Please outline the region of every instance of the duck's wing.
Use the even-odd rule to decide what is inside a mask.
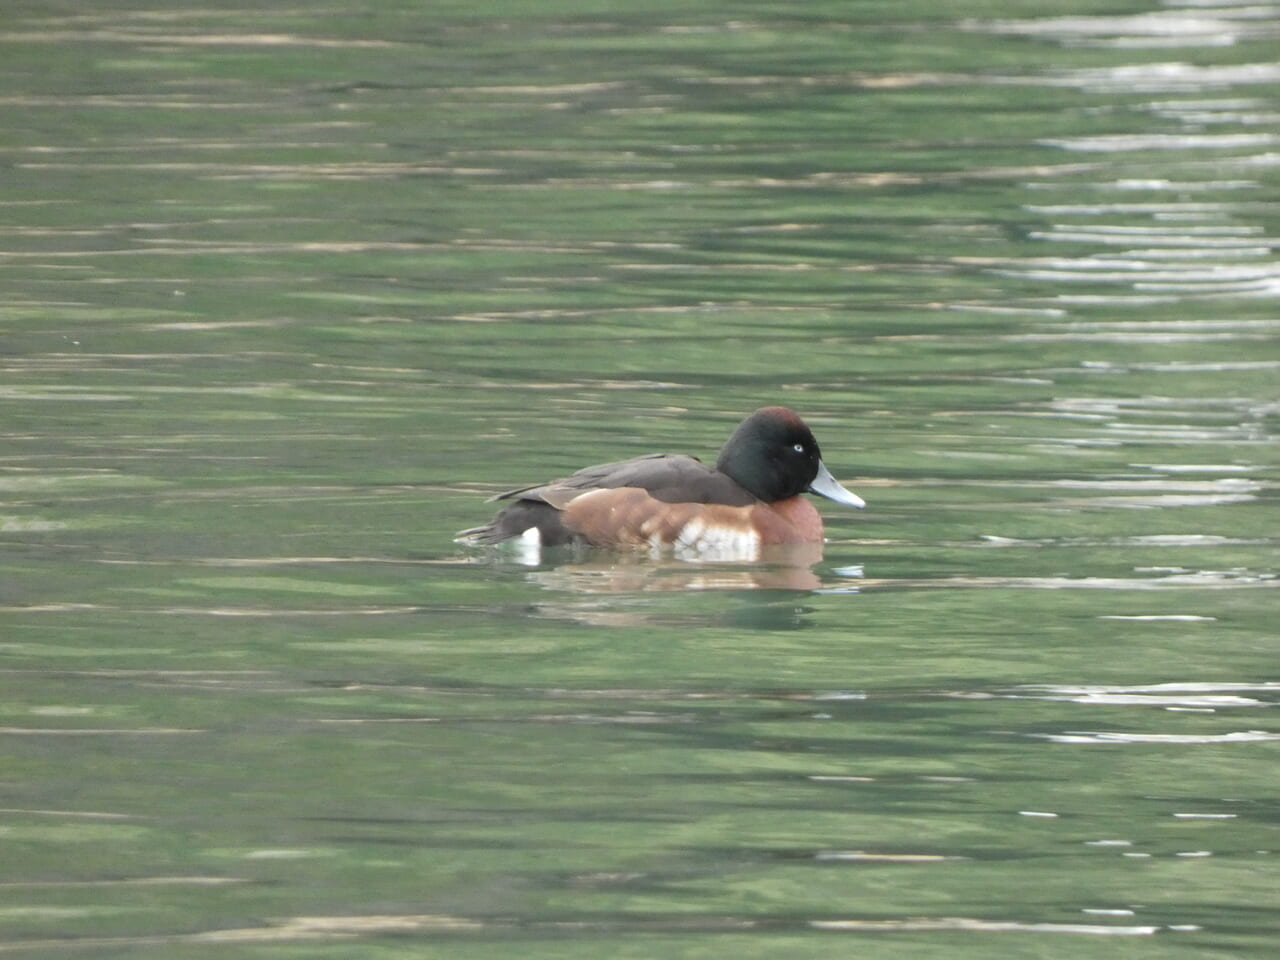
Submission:
[[[587,467],[567,477],[548,483],[519,488],[501,493],[490,499],[540,501],[562,511],[574,500],[590,491],[628,488],[643,490],[653,499],[666,503],[698,503],[743,506],[753,503],[756,499],[731,479],[693,457],[669,454],[653,454],[625,460]]]

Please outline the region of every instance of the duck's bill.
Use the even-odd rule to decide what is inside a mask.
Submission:
[[[867,504],[860,497],[845,488],[833,477],[824,464],[820,460],[817,475],[810,485],[809,491],[836,502],[863,509]]]

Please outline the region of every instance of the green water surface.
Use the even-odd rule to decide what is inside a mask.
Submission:
[[[10,5],[0,17],[0,952],[24,956],[391,958],[1269,958],[1277,941],[1277,545],[1280,396],[1276,15],[1270,7],[1170,2],[752,3],[457,2],[199,5],[116,0]],[[864,512],[822,502],[829,543],[811,568],[571,554],[535,562],[454,545],[453,533],[489,517],[488,494],[608,460],[668,449],[711,457],[744,413],[776,402],[804,413],[834,474],[869,502]]]

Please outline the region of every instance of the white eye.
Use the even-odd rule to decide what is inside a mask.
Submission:
[[[798,453],[804,453],[805,451],[804,444],[798,443],[793,446],[793,450]]]

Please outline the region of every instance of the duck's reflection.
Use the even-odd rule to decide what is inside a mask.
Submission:
[[[823,581],[812,569],[823,557],[822,543],[805,543],[766,546],[754,551],[752,556],[739,559],[717,557],[715,561],[692,560],[670,555],[656,557],[590,551],[560,565],[530,570],[527,579],[545,587],[572,592],[594,594],[664,591],[759,590],[813,591],[823,587]]]

